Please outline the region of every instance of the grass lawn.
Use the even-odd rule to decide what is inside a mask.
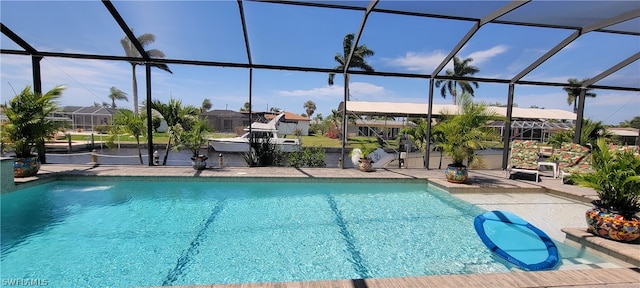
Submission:
[[[303,147],[314,147],[337,148],[341,147],[341,140],[337,139],[333,139],[320,135],[314,135],[310,136],[301,136]],[[358,137],[348,137],[347,147],[356,148],[373,148],[378,147],[378,143],[375,137],[356,136]],[[153,142],[156,144],[166,144],[168,140],[167,133],[153,133]],[[87,134],[76,134],[72,133],[71,136],[72,141],[91,141],[91,135]],[[135,139],[129,135],[122,135],[120,138],[120,143],[135,143]],[[106,141],[108,136],[105,134],[94,134],[94,141]],[[214,133],[210,135],[213,138],[232,137],[234,135],[218,133]],[[390,141],[390,146],[397,149],[397,145],[396,141]],[[140,139],[141,144],[146,144],[147,138],[142,136]],[[68,141],[65,139],[61,139],[56,142]]]
[[[313,147],[336,148],[341,148],[341,140],[337,139],[333,139],[320,135],[313,135],[311,136],[301,136],[303,147]],[[379,146],[376,137],[354,136],[356,137],[349,137],[346,147],[349,148],[375,148]],[[153,142],[156,144],[166,144],[168,140],[167,133],[154,133],[153,138]],[[89,142],[91,138],[90,134],[73,134],[72,132],[71,137],[73,141]],[[131,136],[125,135],[120,136],[120,143],[135,143],[135,140]],[[487,142],[485,144],[487,148],[502,148],[502,142]],[[233,137],[236,135],[231,134],[217,133],[213,133],[209,136],[214,138]],[[94,134],[94,141],[106,141],[107,135],[105,134]],[[390,140],[386,146],[394,149],[398,149],[398,144],[396,140]],[[147,143],[147,137],[141,137],[140,141],[142,145]],[[57,140],[57,142],[64,142],[68,140],[62,138],[61,140]]]

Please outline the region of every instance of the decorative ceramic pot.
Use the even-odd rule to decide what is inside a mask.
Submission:
[[[203,155],[199,155],[197,156],[191,157],[192,163],[192,167],[196,170],[201,170],[206,169],[206,161],[208,158],[207,156]]]
[[[15,158],[14,165],[14,177],[18,178],[35,176],[38,172],[41,165],[38,156],[33,156],[29,157],[23,157]]]
[[[467,167],[463,165],[459,166],[454,164],[449,164],[447,168],[445,170],[445,174],[448,181],[448,182],[455,183],[465,183],[468,178],[468,172]]]
[[[631,219],[627,219],[616,213],[600,207],[595,207],[586,211],[585,215],[588,227],[588,231],[593,234],[609,239],[624,242],[631,242],[639,238],[640,238],[640,218],[634,215]]]
[[[359,169],[364,172],[371,172],[374,170],[372,164],[372,160],[367,158],[361,158],[360,161],[359,165]]]

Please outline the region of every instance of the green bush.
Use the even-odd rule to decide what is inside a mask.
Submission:
[[[593,188],[597,193],[600,200],[593,202],[599,206],[608,209],[618,211],[626,218],[630,219],[636,212],[640,211],[640,155],[635,154],[632,149],[624,150],[610,149],[603,138],[597,139],[597,144],[592,153],[592,164],[593,172],[572,174],[568,177],[578,185]]]
[[[110,125],[95,125],[93,129],[96,133],[101,134],[106,134],[108,133],[110,129]]]
[[[324,149],[320,147],[306,147],[301,150],[295,152],[287,153],[289,165],[296,168],[303,167],[308,167],[319,168],[326,167],[326,154]]]
[[[284,152],[277,148],[275,144],[272,143],[271,138],[267,136],[262,138],[254,138],[250,140],[251,151],[244,153],[243,158],[246,164],[250,167],[284,166],[285,166],[286,162],[286,157]]]

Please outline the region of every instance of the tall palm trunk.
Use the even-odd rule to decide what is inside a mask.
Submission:
[[[169,151],[171,140],[171,136],[169,136],[165,151],[165,154],[163,158],[163,166],[166,166],[167,161],[168,157]]]
[[[135,68],[136,66],[137,65],[132,63],[132,83],[134,111],[134,115],[138,115],[138,101],[137,84],[137,80]]]
[[[139,137],[136,137],[137,147],[139,159],[141,165],[145,164],[143,162],[141,151],[141,148],[140,141]]]
[[[452,92],[452,97],[453,103],[451,104],[456,105],[457,103],[457,90],[458,82],[456,81],[455,80],[454,85]]]
[[[36,142],[36,144],[37,156],[40,161],[42,164],[46,164],[45,143],[44,139],[38,139]]]

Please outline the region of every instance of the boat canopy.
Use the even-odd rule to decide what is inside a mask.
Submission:
[[[267,123],[260,123],[256,122],[252,123],[250,128],[251,130],[262,131],[276,131],[277,129],[277,124],[281,118],[286,114],[283,113],[278,115]],[[248,131],[249,131],[249,127],[248,127],[243,130]]]

